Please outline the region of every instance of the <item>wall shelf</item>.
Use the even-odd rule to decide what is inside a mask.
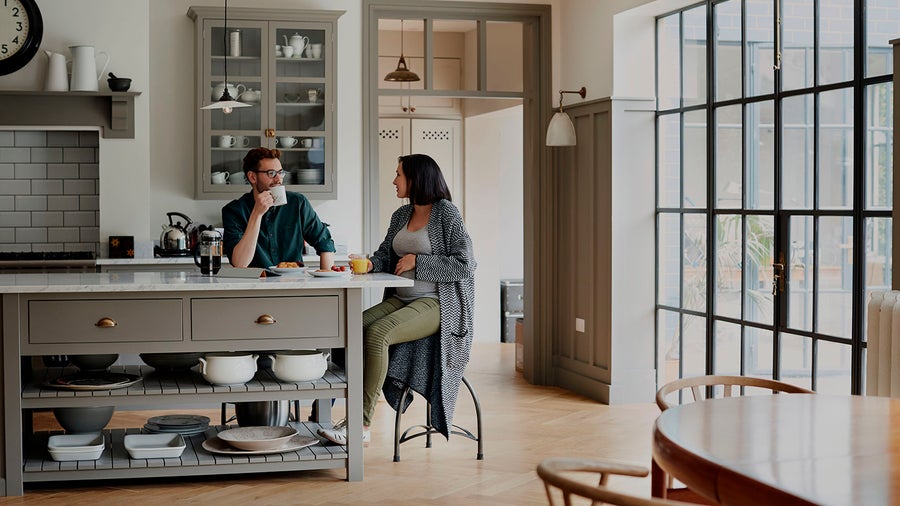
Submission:
[[[101,135],[106,138],[134,138],[134,98],[142,92],[114,92],[108,91],[90,92],[86,91],[64,92],[56,92],[17,90],[0,90],[0,125],[9,126],[70,126],[74,127],[95,126],[101,127]]]

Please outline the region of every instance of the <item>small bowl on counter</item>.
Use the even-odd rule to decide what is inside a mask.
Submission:
[[[166,458],[179,458],[187,446],[181,434],[130,434],[125,436],[124,441],[124,446],[129,455],[133,459]]]
[[[105,442],[101,433],[95,432],[96,433],[56,435],[50,436],[48,443],[48,451],[54,461],[60,461],[96,460],[101,456],[105,448]]]

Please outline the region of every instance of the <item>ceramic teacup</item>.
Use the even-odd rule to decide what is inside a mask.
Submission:
[[[219,147],[226,148],[234,147],[236,143],[235,137],[231,135],[221,135],[219,138]]]
[[[281,49],[283,56],[289,58],[293,56],[294,54],[294,49],[292,46],[286,45],[281,47]]]
[[[279,185],[274,187],[269,190],[272,194],[274,198],[274,206],[279,206],[283,205],[287,203],[286,190],[283,185]]]
[[[231,174],[227,172],[213,172],[211,175],[211,179],[213,184],[226,184]]]
[[[284,137],[277,137],[276,141],[278,145],[284,148],[291,148],[296,145],[298,141],[295,137],[286,136]]]

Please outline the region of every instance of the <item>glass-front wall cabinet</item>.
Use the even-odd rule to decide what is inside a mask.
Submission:
[[[229,96],[247,106],[234,108],[228,113],[221,109],[198,109],[198,140],[196,192],[197,199],[228,199],[237,197],[250,189],[241,169],[241,160],[250,148],[262,146],[281,150],[285,185],[314,199],[336,198],[335,145],[334,62],[337,20],[343,12],[251,9],[229,9],[226,28],[223,9],[192,7],[188,13],[195,21],[199,64],[197,69],[198,99],[202,107],[218,101],[227,87]]]

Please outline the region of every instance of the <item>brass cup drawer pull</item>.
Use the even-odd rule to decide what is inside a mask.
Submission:
[[[256,319],[255,323],[262,325],[272,325],[276,323],[276,321],[272,316],[267,314],[263,314]]]
[[[119,324],[111,318],[107,317],[103,317],[94,325],[100,328],[110,328],[115,327]]]

